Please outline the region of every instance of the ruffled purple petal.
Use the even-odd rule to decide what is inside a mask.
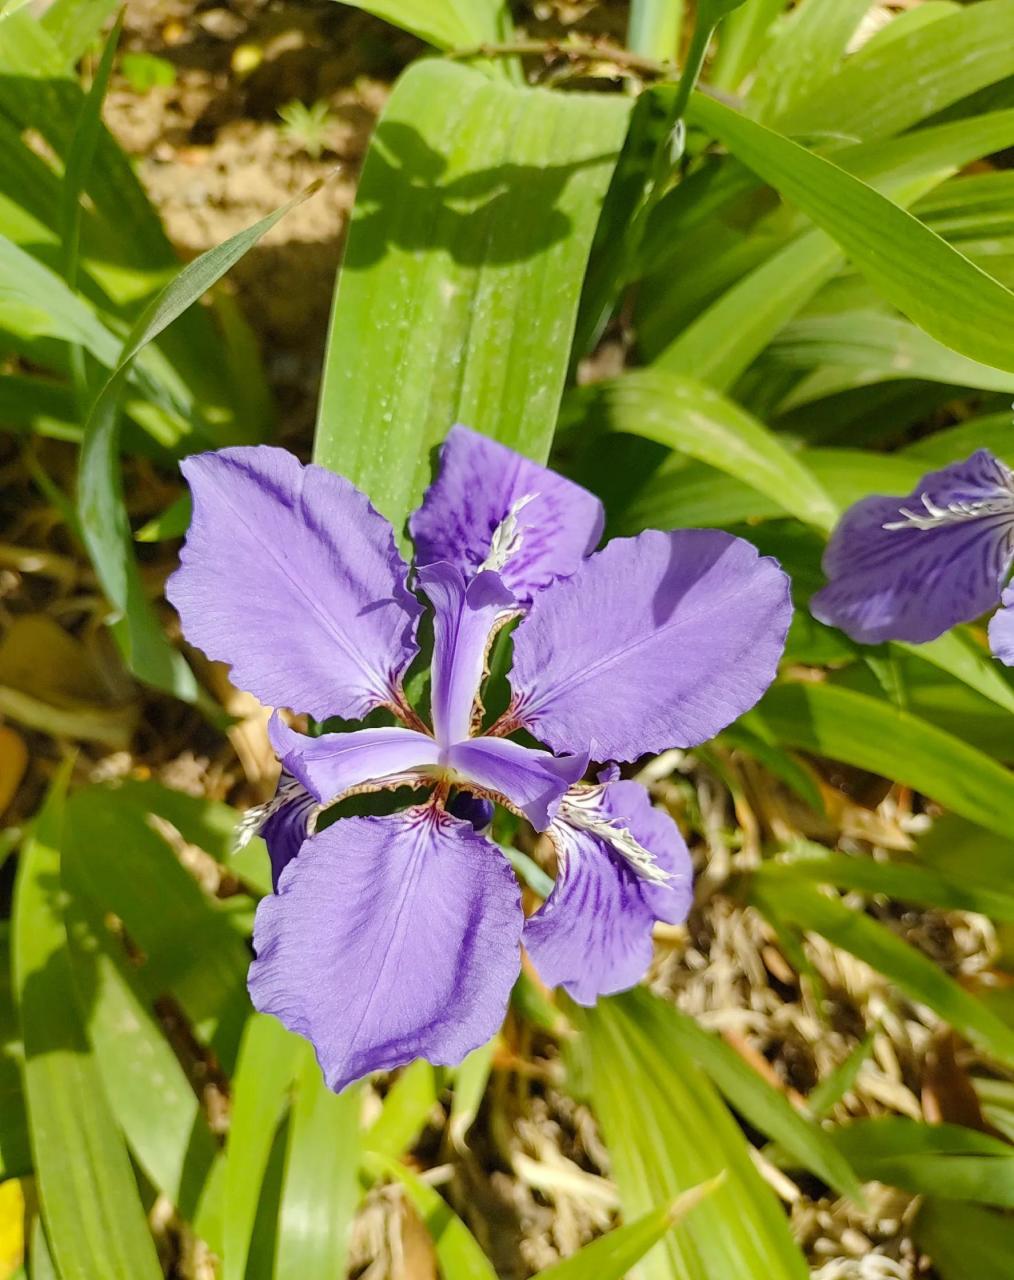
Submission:
[[[439,754],[437,744],[427,735],[401,727],[385,727],[322,735],[315,738],[293,731],[275,711],[269,722],[269,735],[272,746],[286,770],[323,804],[331,804],[342,796],[377,783],[403,781],[412,771],[437,766]]]
[[[441,450],[439,473],[409,523],[420,566],[445,559],[469,576],[488,560],[494,533],[524,498],[533,499],[516,513],[519,545],[499,571],[506,585],[522,604],[528,604],[536,593],[558,577],[569,575],[596,545],[601,535],[604,519],[601,502],[584,489],[488,438],[459,425],[452,427]]]
[[[440,743],[447,746],[468,737],[471,732],[473,713],[484,672],[487,653],[495,627],[517,609],[515,598],[495,572],[485,571],[466,581],[460,568],[446,561],[419,568],[418,581],[434,606],[434,645],[431,680],[431,705],[434,733]]]
[[[249,987],[256,1009],[277,1016],[287,1028],[312,1042],[329,1087],[337,1091],[371,1071],[391,1069],[421,1056],[436,1064],[456,1064],[499,1029],[519,966],[519,942],[523,921],[518,886],[509,865],[496,848],[465,823],[429,806],[389,817],[342,819],[308,841],[280,878],[278,894],[263,899],[257,909]]]
[[[562,797],[570,786],[583,776],[589,762],[586,754],[556,757],[547,752],[531,749],[507,739],[483,737],[462,741],[448,749],[444,756],[447,766],[468,783],[502,796],[526,817],[536,830],[544,830],[549,824]]]
[[[518,722],[556,751],[588,750],[593,760],[633,760],[647,752],[702,743],[754,705],[775,677],[791,615],[788,578],[773,559],[761,557],[750,543],[717,530],[648,531],[633,538],[615,540],[583,563],[573,576],[542,591],[513,636],[514,662],[511,679]]]
[[[283,772],[274,797],[264,808],[264,817],[257,827],[257,832],[265,842],[270,860],[273,887],[277,890],[278,880],[283,870],[296,855],[311,833],[311,825],[319,807],[315,798],[291,776]]]
[[[988,631],[990,647],[995,657],[1007,666],[1014,666],[1014,587],[1009,587],[1003,591],[1001,607],[990,621]]]
[[[526,921],[523,941],[545,983],[562,987],[580,1004],[591,1005],[601,996],[624,990],[639,982],[651,962],[653,951],[651,932],[656,919],[676,924],[684,921],[692,900],[692,872],[689,854],[677,826],[664,812],[653,807],[645,789],[638,782],[613,782],[603,788],[598,811],[604,821],[628,832],[654,857],[656,865],[671,876],[667,885],[651,884],[638,875],[612,842],[585,828],[572,825],[562,813],[548,830],[558,851],[559,869],[556,884],[543,906]]]
[[[966,460],[926,475],[907,497],[869,496],[850,507],[835,529],[822,560],[828,584],[813,596],[809,609],[818,620],[838,628],[860,643],[876,644],[890,639],[922,644],[937,637],[957,623],[973,620],[994,606],[1014,555],[1014,479],[1007,467],[986,450],[979,450]]]
[[[193,494],[193,516],[177,570],[169,579],[165,592],[180,614],[186,638],[212,658],[232,664],[232,680],[270,706],[288,706],[321,719],[334,715],[357,719],[390,699],[417,650],[414,631],[422,608],[405,586],[407,569],[396,548],[392,528],[352,483],[318,466],[303,466],[284,449],[261,446],[231,448],[190,457],[180,465]]]

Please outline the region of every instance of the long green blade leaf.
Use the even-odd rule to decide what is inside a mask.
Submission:
[[[57,782],[20,861],[14,909],[13,966],[25,1047],[24,1075],[33,1159],[43,1219],[61,1280],[158,1280],[162,1275],[125,1148],[107,1103],[100,1072],[76,1015],[59,889],[64,781]]]
[[[138,354],[221,278],[282,216],[318,188],[318,183],[284,206],[190,262],[152,301],[126,338],[115,369],[96,398],[85,426],[78,480],[78,510],[83,536],[102,586],[123,622],[117,634],[129,665],[140,678],[190,701],[198,700],[197,685],[181,656],[170,648],[143,591],[122,494],[118,443],[119,400],[131,366]]]
[[[754,713],[781,742],[906,783],[981,826],[1008,836],[1014,825],[1014,779],[1009,771],[981,752],[923,720],[869,696],[827,684],[780,684],[771,689]]]
[[[640,1215],[725,1170],[725,1182],[684,1222],[676,1225],[638,1267],[645,1280],[709,1280],[727,1276],[745,1280],[806,1280],[808,1273],[804,1259],[792,1241],[777,1201],[756,1170],[745,1138],[700,1069],[669,1034],[671,1009],[643,992],[601,1000],[593,1010],[572,1009],[572,1017],[582,1035],[577,1047],[583,1077],[590,1082],[590,1100],[606,1139],[624,1210],[630,1216]]]
[[[430,480],[431,450],[457,420],[541,461],[547,455],[569,361],[581,283],[598,213],[623,136],[628,108],[619,98],[510,87],[458,65],[425,60],[410,67],[396,86],[375,134],[364,168],[334,303],[315,445],[316,461],[355,480],[398,529]]]
[[[698,96],[694,103],[695,119],[786,199],[796,204],[838,243],[884,297],[935,338],[972,359],[1000,369],[1014,370],[1014,351],[1008,337],[1014,326],[1014,295],[901,208],[830,161],[713,100]],[[933,290],[923,287],[926,278],[933,278]]]

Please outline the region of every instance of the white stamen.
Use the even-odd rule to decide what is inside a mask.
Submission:
[[[672,874],[660,867],[654,855],[638,842],[629,829],[621,825],[617,820],[603,816],[601,803],[605,790],[605,785],[573,786],[562,799],[557,816],[557,820],[586,831],[605,841],[622,856],[640,877],[654,884],[667,885],[672,878]]]
[[[257,836],[271,817],[287,804],[303,796],[307,802],[307,835],[313,834],[317,818],[322,807],[314,802],[310,795],[298,780],[290,776],[283,776],[275,795],[269,801],[245,810],[235,828],[233,839],[232,852],[237,853],[247,846],[252,839]]]
[[[539,495],[533,493],[525,495],[513,503],[507,514],[494,531],[492,535],[489,554],[479,567],[479,572],[490,570],[498,572],[503,569],[509,559],[520,550],[522,538],[517,519],[520,512]]]
[[[944,507],[937,506],[927,493],[919,496],[925,511],[911,511],[906,508],[900,508],[901,520],[889,522],[881,526],[886,532],[909,528],[927,530],[950,524],[958,523],[1000,515],[1014,516],[1014,492],[976,501],[955,501]]]

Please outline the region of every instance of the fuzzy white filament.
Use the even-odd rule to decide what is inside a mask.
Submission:
[[[488,555],[479,567],[479,572],[490,570],[497,572],[502,570],[510,558],[520,550],[522,539],[517,518],[521,511],[539,495],[533,492],[523,496],[512,504],[507,514],[493,532]]]
[[[937,506],[927,494],[921,494],[921,500],[925,512],[912,511],[900,507],[901,520],[886,523],[881,527],[887,531],[911,528],[926,530],[953,523],[957,523],[995,516],[1014,516],[1014,492],[993,498],[969,502],[955,501],[944,507]]]
[[[558,820],[578,829],[584,830],[608,843],[623,858],[641,878],[655,884],[666,885],[672,878],[672,874],[659,866],[654,856],[640,844],[629,830],[614,819],[603,816],[601,803],[605,790],[604,785],[571,788],[561,801],[557,816]]]

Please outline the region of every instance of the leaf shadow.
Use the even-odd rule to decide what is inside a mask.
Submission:
[[[377,128],[365,166],[344,259],[344,269],[361,270],[376,264],[393,246],[403,251],[425,253],[444,250],[456,264],[475,267],[503,265],[529,259],[568,236],[573,220],[559,205],[568,183],[575,173],[613,160],[611,151],[563,164],[530,164],[506,161],[449,178],[447,157],[432,147],[415,128],[400,122],[382,120]]]

